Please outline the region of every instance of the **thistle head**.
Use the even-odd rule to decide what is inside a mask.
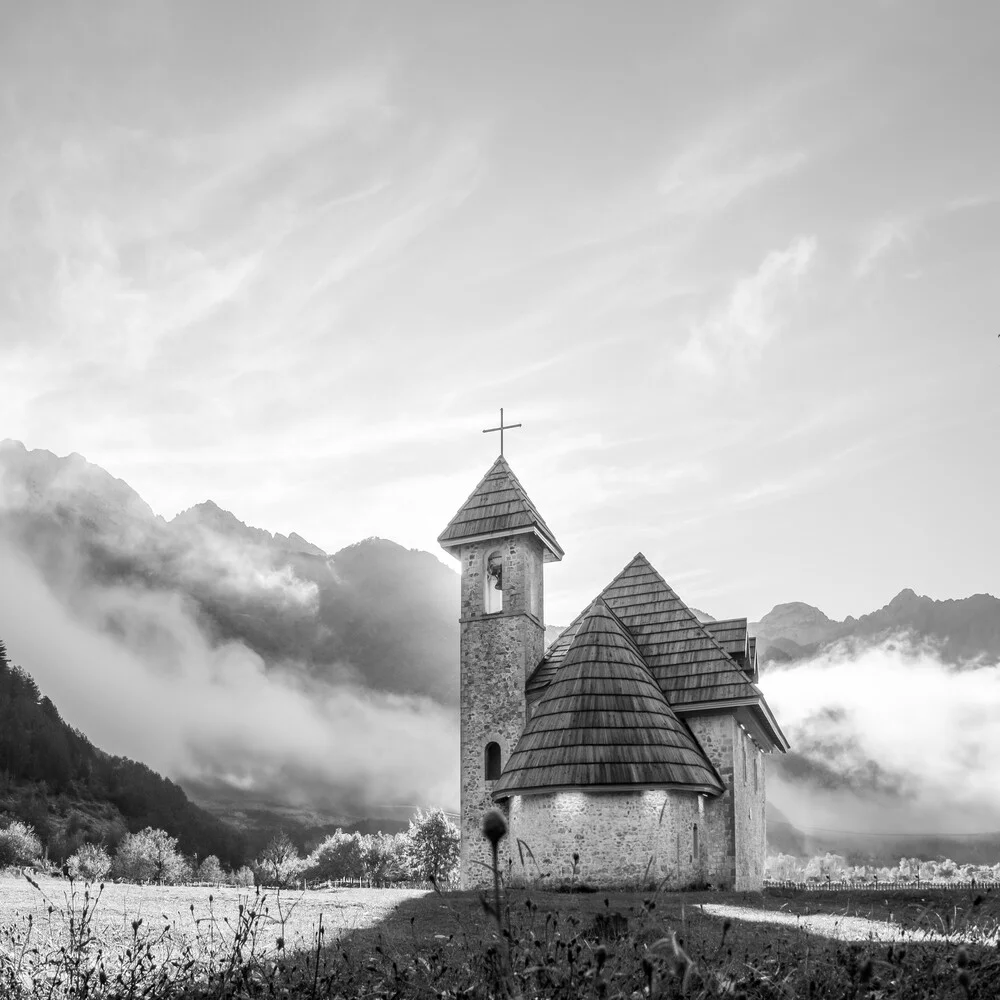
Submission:
[[[499,842],[507,833],[507,822],[502,812],[494,808],[490,808],[484,815],[482,823],[482,832],[484,837],[495,847]]]

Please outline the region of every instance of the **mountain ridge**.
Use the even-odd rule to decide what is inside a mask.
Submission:
[[[905,587],[883,607],[859,617],[848,616],[842,621],[832,620],[819,609],[803,602],[790,602],[777,605],[759,621],[748,623],[748,631],[758,639],[758,655],[762,663],[794,661],[812,656],[838,642],[847,641],[873,643],[902,633],[918,641],[932,644],[944,661],[953,665],[1000,664],[1000,600],[990,594],[973,594],[964,598],[936,600]]]

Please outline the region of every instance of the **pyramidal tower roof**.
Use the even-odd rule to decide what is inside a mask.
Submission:
[[[674,714],[627,629],[600,597],[584,615],[572,641],[493,789],[494,798],[564,789],[675,788],[711,794],[721,793],[725,787],[688,727]]]
[[[545,561],[559,561],[565,553],[502,455],[496,460],[472,493],[439,536],[438,541],[445,550],[454,553],[463,544],[483,539],[522,533],[534,533],[542,541]]]

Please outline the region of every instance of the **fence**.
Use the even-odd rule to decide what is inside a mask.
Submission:
[[[875,879],[828,880],[824,878],[804,881],[788,880],[763,880],[764,888],[781,888],[816,891],[836,891],[866,889],[870,890],[889,891],[923,889],[940,889],[995,890],[1000,889],[1000,880],[924,880],[918,878],[888,881]]]

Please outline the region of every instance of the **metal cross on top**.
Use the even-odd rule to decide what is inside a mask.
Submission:
[[[521,423],[511,424],[504,424],[503,415],[503,407],[500,410],[500,423],[498,427],[484,429],[482,433],[500,432],[500,455],[503,456],[503,438],[504,430],[522,427]]]

